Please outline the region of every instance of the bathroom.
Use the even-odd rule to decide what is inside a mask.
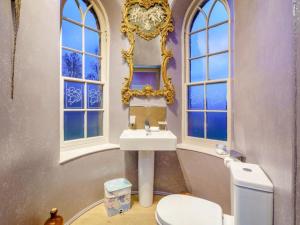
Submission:
[[[185,142],[185,83],[187,42],[185,43],[185,32],[197,8],[205,5],[206,1],[198,0],[168,0],[174,30],[167,35],[166,46],[174,53],[167,66],[167,75],[172,79],[175,95],[170,105],[163,96],[144,98],[134,97],[125,105],[121,93],[124,86],[124,78],[128,78],[130,65],[123,59],[122,50],[130,49],[130,42],[121,30],[124,6],[124,0],[91,0],[98,8],[101,27],[106,27],[101,44],[106,50],[102,72],[105,76],[103,109],[104,111],[102,144],[89,148],[68,149],[64,146],[62,80],[61,75],[62,18],[65,1],[0,0],[0,94],[1,98],[0,109],[0,182],[0,220],[2,225],[37,225],[44,224],[52,207],[58,208],[58,213],[64,218],[65,224],[71,224],[78,218],[94,207],[99,206],[104,198],[104,183],[115,178],[127,178],[132,184],[132,193],[138,193],[139,189],[138,172],[138,151],[120,151],[120,134],[129,127],[129,118],[130,106],[134,104],[140,106],[165,105],[167,127],[177,138],[176,151],[156,151],[155,156],[153,189],[155,196],[170,194],[187,194],[216,203],[220,206],[225,214],[231,215],[230,170],[224,166],[224,157],[216,155],[215,146],[206,148]],[[293,225],[300,224],[300,152],[299,122],[300,102],[300,62],[297,57],[300,50],[299,32],[300,4],[294,0],[227,0],[220,0],[228,9],[230,21],[229,25],[230,83],[228,136],[230,147],[243,155],[247,163],[258,164],[268,176],[274,187],[273,225]],[[18,20],[15,7],[21,1]],[[99,223],[108,219],[96,217]],[[126,217],[126,213],[110,218]],[[135,213],[131,208],[128,213]]]

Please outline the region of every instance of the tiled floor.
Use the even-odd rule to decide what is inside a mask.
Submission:
[[[133,205],[131,209],[127,212],[121,215],[117,215],[112,217],[108,217],[103,204],[101,204],[94,208],[89,211],[76,220],[72,225],[156,225],[155,216],[155,212],[156,206],[158,202],[163,196],[154,196],[154,203],[152,207],[146,208],[141,207],[138,202],[138,197],[134,195],[132,198]]]

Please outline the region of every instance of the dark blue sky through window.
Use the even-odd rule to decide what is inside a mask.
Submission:
[[[85,25],[94,29],[99,30],[100,28],[98,22],[97,18],[96,20],[96,15],[93,9],[91,7],[87,13],[85,19]]]
[[[213,53],[223,51],[228,49],[228,23],[225,23],[225,24],[211,28],[209,30],[209,53]]]
[[[64,6],[63,15],[65,17],[73,20],[79,22],[81,22],[81,16],[80,11],[77,4],[75,0],[67,0]]]
[[[85,51],[89,53],[96,54],[94,55],[99,55],[100,38],[99,33],[86,28],[85,31]]]
[[[216,140],[223,141],[227,141],[227,110],[228,104],[227,100],[228,86],[227,80],[229,75],[229,16],[226,8],[221,0],[208,0],[203,3],[198,10],[191,21],[189,39],[189,75],[187,83],[187,130],[188,136],[192,137]]]
[[[219,1],[217,1],[212,11],[209,21],[209,25],[213,25],[228,20],[228,15],[225,7],[224,4]]]
[[[198,11],[192,23],[191,30],[191,32],[194,32],[198,30],[202,29],[206,27],[206,19],[202,12],[200,11]]]
[[[208,0],[204,5],[202,8],[203,10],[206,14],[208,16],[209,13],[214,2],[214,0]]]
[[[88,112],[87,115],[87,136],[90,137],[101,136],[103,135],[103,131],[102,129],[103,125],[101,124],[103,120],[103,112]]]
[[[66,141],[94,137],[98,137],[103,135],[103,85],[100,81],[101,77],[100,73],[101,69],[100,46],[100,33],[96,31],[100,29],[97,17],[88,0],[67,0],[64,6],[61,30],[61,43],[62,47],[61,54],[61,66],[64,85],[63,91],[64,127],[64,140]]]
[[[202,56],[206,54],[206,35],[206,31],[201,31],[203,32],[196,33],[191,35],[190,38],[190,43],[191,47],[190,52],[190,56],[191,58],[198,57]]]
[[[82,28],[79,26],[70,22],[63,20],[62,25],[62,45],[65,47],[71,48],[82,51]]]

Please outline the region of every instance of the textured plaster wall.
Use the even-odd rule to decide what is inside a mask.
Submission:
[[[294,180],[293,176],[294,170],[295,128],[295,79],[293,33],[292,1],[272,0],[265,0],[241,1],[235,0],[235,49],[234,112],[234,119],[235,147],[246,154],[247,161],[260,164],[269,176],[275,186],[274,211],[274,225],[291,225],[294,221]]]
[[[300,11],[300,1],[297,1],[296,21],[296,55],[297,75],[296,79],[297,91],[297,125],[296,123],[297,129],[296,143],[297,145],[297,152],[296,177],[296,205],[295,218],[296,222],[295,223],[296,225],[300,225],[300,147],[299,149],[300,143],[300,62]]]
[[[60,5],[59,1],[40,1],[26,0],[22,1],[21,21],[18,39],[15,87],[15,97],[13,101],[9,98],[10,88],[11,58],[13,34],[11,7],[9,0],[2,0],[0,4],[0,94],[1,98],[0,111],[0,151],[0,199],[2,203],[0,207],[0,219],[7,224],[25,224],[38,225],[43,224],[51,207],[58,207],[62,215],[67,220],[84,208],[98,200],[103,198],[103,182],[116,177],[128,177],[133,183],[133,189],[137,191],[137,161],[136,154],[131,155],[117,150],[103,152],[84,157],[64,165],[59,165],[59,73]],[[128,47],[128,43],[120,33],[121,11],[120,1],[114,0],[102,0],[105,9],[108,13],[111,36],[109,81],[111,85],[109,90],[110,106],[109,110],[110,116],[110,143],[118,143],[120,134],[127,125],[128,109],[121,104],[120,92],[124,76],[128,73],[128,68],[122,60],[120,50]],[[155,189],[160,191],[179,192],[186,190],[176,153],[161,153],[156,155],[156,166]],[[174,120],[177,116],[169,117]]]

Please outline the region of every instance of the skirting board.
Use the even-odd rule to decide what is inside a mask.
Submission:
[[[63,224],[67,225],[70,225],[81,216],[86,213],[86,212],[99,205],[103,203],[104,201],[104,199],[102,199],[88,206],[76,214],[70,219],[66,222]],[[154,195],[158,195],[165,196],[172,194],[172,193],[165,192],[159,191],[154,191]],[[137,195],[138,193],[138,191],[132,191],[131,194],[133,195]]]

